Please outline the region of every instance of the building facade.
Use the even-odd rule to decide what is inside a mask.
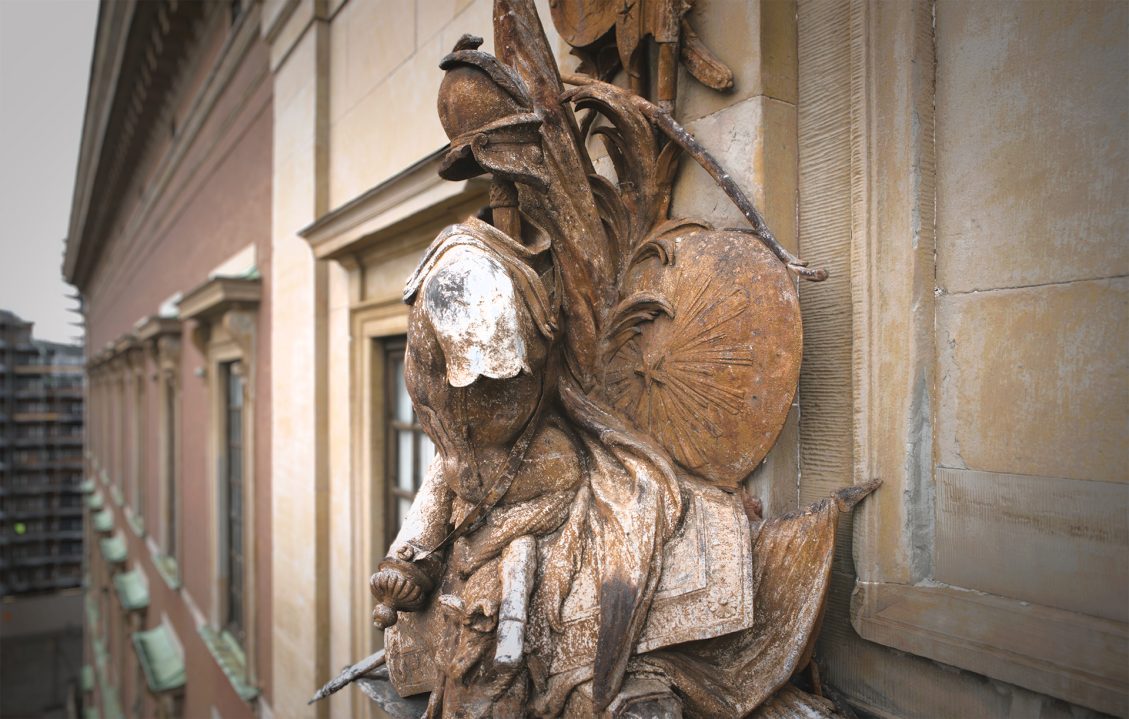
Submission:
[[[80,587],[82,579],[83,383],[83,356],[81,347],[32,339],[32,324],[6,311],[0,311],[0,597],[49,592]]]
[[[64,271],[85,300],[89,405],[88,474],[96,488],[89,501],[87,531],[86,660],[96,676],[87,702],[104,716],[250,716],[271,687],[270,580],[270,514],[256,509],[269,506],[269,327],[272,94],[266,45],[259,34],[259,7],[251,3],[112,2],[101,6]]]
[[[777,446],[745,485],[774,516],[846,486],[879,477],[886,484],[842,530],[818,653],[823,676],[861,710],[877,716],[1082,716],[1129,713],[1129,366],[1129,257],[1126,214],[1129,15],[1123,3],[812,0],[698,0],[689,17],[702,40],[734,71],[735,89],[722,95],[681,77],[675,114],[750,193],[783,243],[832,275],[826,283],[802,286],[805,356],[796,404]],[[104,508],[93,516],[87,633],[101,707],[197,716],[364,717],[375,713],[362,694],[350,690],[309,708],[305,702],[336,670],[379,647],[367,585],[434,450],[411,413],[401,379],[406,309],[399,299],[403,283],[436,232],[487,204],[486,181],[442,182],[435,173],[446,139],[435,110],[440,60],[464,32],[492,38],[489,0],[270,0],[234,4],[105,3],[101,15],[65,268],[86,304],[91,428],[87,441]],[[735,227],[743,220],[703,173],[687,167],[674,191],[675,212]],[[537,3],[563,68],[576,64]],[[157,681],[157,655],[168,657],[170,681]]]

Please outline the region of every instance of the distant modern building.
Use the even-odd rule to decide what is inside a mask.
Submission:
[[[33,339],[33,324],[0,309],[0,717],[72,717],[81,701],[82,662],[83,498],[87,486],[83,485],[83,348]]]
[[[33,339],[31,322],[25,322],[11,312],[0,310],[0,594],[4,596],[48,592],[80,586],[82,580],[83,376],[83,348]]]

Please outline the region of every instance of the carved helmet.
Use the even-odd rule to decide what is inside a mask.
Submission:
[[[530,373],[543,362],[545,350],[557,334],[557,312],[550,290],[532,266],[535,257],[546,250],[547,246],[527,247],[494,227],[475,218],[469,218],[462,223],[445,228],[427,250],[404,288],[403,301],[413,306],[419,301],[445,357],[448,383],[454,387],[467,387],[480,376],[496,379],[512,378],[523,372]]]
[[[442,160],[439,174],[446,180],[461,180],[492,172],[508,179],[542,185],[541,173],[535,169],[540,163],[540,119],[533,111],[533,104],[520,79],[508,68],[491,55],[477,50],[484,40],[465,34],[439,65],[446,73],[438,94],[438,115],[452,146]]]

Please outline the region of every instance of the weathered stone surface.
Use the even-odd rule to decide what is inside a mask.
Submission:
[[[797,99],[797,67],[796,4],[790,0],[755,0],[742,6],[737,13],[729,0],[697,0],[687,17],[694,29],[716,56],[733,71],[734,87],[730,92],[718,93],[695,81],[684,68],[680,71],[677,116],[689,122],[737,104],[751,97],[764,96],[794,105]]]
[[[686,129],[703,138],[703,143],[718,159],[763,211],[778,238],[786,247],[795,248],[796,214],[797,151],[794,144],[796,120],[795,106],[758,95],[690,123]],[[685,160],[684,176],[674,192],[673,212],[707,216],[715,225],[741,227],[747,224],[741,214],[702,169]]]
[[[937,47],[937,171],[944,180],[938,184],[938,285],[952,293],[1129,274],[1129,210],[1125,202],[1125,189],[1129,184],[1129,136],[1123,131],[1129,122],[1129,57],[1125,43],[1129,6],[1117,1],[1087,3],[1083,13],[1077,5],[1016,0],[987,2],[943,0],[936,5]]]
[[[1129,624],[1129,485],[1123,483],[1004,474],[941,468],[937,472],[935,578],[940,582]],[[982,547],[994,547],[994,552],[980,551]]]
[[[1129,279],[1089,281],[1030,288],[943,296],[938,301],[938,373],[940,388],[937,416],[938,461],[943,466],[1007,473],[1122,482],[1128,479],[1125,471],[1129,426],[1129,360],[1124,350],[1129,344]]]

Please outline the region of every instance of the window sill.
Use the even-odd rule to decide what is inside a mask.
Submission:
[[[112,580],[119,602],[123,610],[127,612],[144,612],[149,606],[149,593],[140,569],[136,568],[130,571],[118,573]]]
[[[198,630],[199,634],[215,660],[240,698],[247,702],[253,701],[259,694],[259,689],[248,683],[245,656],[238,644],[226,631],[218,632],[209,626],[201,626]]]
[[[181,581],[179,575],[179,569],[175,558],[167,555],[158,553],[153,556],[154,565],[162,579],[171,590],[176,591],[181,588]]]
[[[114,518],[112,510],[105,508],[92,515],[92,527],[96,533],[107,534],[112,533],[114,529]]]
[[[113,567],[124,565],[127,558],[127,547],[124,535],[117,533],[108,538],[101,539],[99,543],[102,554],[105,562],[108,566]]]
[[[1129,714],[1129,679],[1124,668],[1128,666],[1129,626],[1122,623],[949,586],[921,586],[858,582],[851,601],[852,626],[864,639],[981,674],[1114,715]]]
[[[145,536],[144,521],[143,517],[128,508],[125,512],[127,523],[136,536],[143,538]]]
[[[104,497],[100,491],[96,491],[87,498],[87,507],[93,512],[101,511],[104,507]]]
[[[162,624],[151,630],[137,632],[130,635],[137,657],[141,666],[150,692],[156,695],[182,692],[186,683],[187,675],[184,659],[178,648],[179,643],[172,635],[169,626]]]

